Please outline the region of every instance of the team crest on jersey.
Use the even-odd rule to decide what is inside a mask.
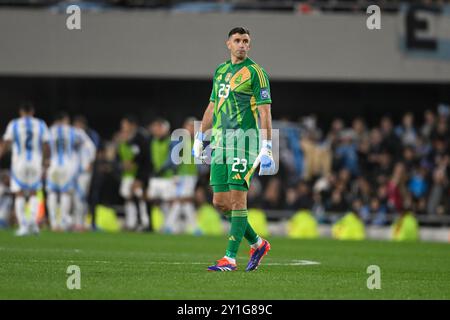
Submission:
[[[228,82],[229,82],[232,76],[232,73],[228,73],[225,78],[225,81]]]
[[[261,89],[260,93],[261,99],[269,99],[270,95],[269,96],[269,92],[267,88],[262,88],[264,89]]]
[[[218,76],[216,80],[219,81],[223,80],[222,79],[222,74]]]

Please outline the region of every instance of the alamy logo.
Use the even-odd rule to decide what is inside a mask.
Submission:
[[[381,29],[381,11],[379,6],[375,5],[371,5],[367,8],[366,12],[367,14],[371,14],[367,19],[366,21],[366,25],[369,30],[374,30],[374,29],[378,30]]]
[[[66,285],[69,290],[73,290],[75,289],[80,290],[81,288],[81,271],[79,266],[75,265],[71,265],[67,268],[66,272],[69,276],[67,280]]]
[[[194,152],[193,137],[191,131],[181,128],[173,131],[171,135],[171,140],[174,144],[170,154],[171,160],[175,165],[186,164],[226,164],[231,165],[231,169],[234,173],[232,180],[248,180],[254,172],[260,163],[259,159],[254,169],[251,169],[261,151],[261,138],[268,135],[267,129],[244,129],[209,129],[204,132],[203,146],[202,146],[198,157],[194,157]],[[278,168],[279,154],[279,129],[271,129],[273,147],[272,152],[273,159],[275,163],[275,167]],[[198,132],[201,125],[201,121],[194,121],[194,132]],[[277,170],[273,173],[277,174]]]
[[[81,30],[81,10],[79,6],[75,5],[71,5],[67,7],[66,12],[66,13],[70,15],[66,20],[66,25],[67,29],[72,30]]]
[[[367,288],[370,290],[377,289],[381,289],[381,271],[379,266],[375,265],[371,265],[367,267],[367,274],[371,274],[370,275],[367,280]]]

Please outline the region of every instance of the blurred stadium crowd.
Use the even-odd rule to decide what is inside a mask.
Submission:
[[[307,116],[296,122],[285,119],[274,120],[274,128],[279,130],[279,170],[276,176],[254,176],[248,196],[248,207],[276,213],[267,215],[269,219],[289,217],[299,210],[309,210],[319,223],[335,223],[332,213],[355,212],[366,225],[386,225],[392,222],[388,219],[389,215],[401,214],[407,211],[420,216],[444,216],[449,214],[450,208],[450,136],[449,132],[450,118],[449,106],[442,104],[435,109],[425,110],[421,116],[406,112],[397,124],[388,116],[381,117],[376,125],[369,127],[367,119],[358,117],[347,123],[343,119],[335,118],[328,129],[318,125],[319,119],[314,115]],[[114,136],[101,138],[82,115],[72,119],[91,138],[97,149],[96,159],[91,169],[92,177],[88,194],[86,212],[95,213],[99,205],[114,208],[123,218],[123,228],[130,230],[152,230],[152,208],[159,207],[165,220],[163,229],[167,232],[181,232],[181,228],[189,228],[191,232],[199,232],[196,217],[197,209],[212,202],[208,165],[176,164],[172,161],[171,154],[178,142],[172,140],[170,123],[165,119],[157,118],[147,124],[131,115],[122,119]],[[13,197],[9,189],[9,164],[5,156],[1,163],[0,202],[0,220],[3,227],[13,224]],[[194,118],[187,118],[183,126],[194,137]],[[78,225],[77,229],[95,227],[95,215],[93,220],[82,226]]]
[[[266,195],[262,199],[262,206],[267,208],[283,207],[287,209],[307,208],[312,210],[319,219],[326,220],[327,212],[341,212],[353,210],[367,223],[386,224],[386,215],[390,213],[400,213],[404,211],[412,211],[420,215],[441,215],[449,213],[449,106],[439,105],[437,112],[430,110],[424,111],[423,119],[415,119],[414,115],[408,112],[403,115],[400,123],[396,123],[388,116],[382,117],[376,126],[368,127],[364,118],[356,118],[347,124],[341,119],[337,118],[332,121],[331,127],[326,133],[316,126],[316,120],[314,116],[305,119],[299,141],[303,168],[300,181],[293,181],[287,177],[293,177],[289,170],[272,179],[264,189]],[[284,193],[281,187],[288,180],[292,181]],[[287,150],[280,150],[281,154]]]
[[[0,0],[0,5],[19,6],[32,6],[49,7],[52,9],[65,9],[68,4],[76,4],[86,10],[93,10],[93,11],[123,8],[141,8],[164,9],[186,12],[217,12],[256,11],[279,11],[305,14],[324,13],[328,12],[365,13],[368,7],[373,4],[377,5],[386,13],[394,13],[399,11],[402,4],[412,4],[429,6],[434,5],[441,6],[449,3],[447,0],[343,0],[286,0],[282,1],[272,0]]]

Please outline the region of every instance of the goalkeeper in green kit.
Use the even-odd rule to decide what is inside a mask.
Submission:
[[[212,150],[211,157],[210,182],[214,193],[213,203],[216,208],[223,212],[231,223],[227,249],[224,256],[213,265],[208,267],[208,271],[237,271],[236,257],[240,243],[244,237],[250,244],[250,259],[247,266],[246,271],[252,271],[257,269],[262,259],[270,249],[270,245],[268,241],[258,236],[248,222],[247,215],[247,194],[254,170],[260,165],[259,175],[275,175],[275,164],[272,154],[272,126],[270,106],[271,102],[270,88],[267,74],[262,68],[247,56],[250,49],[250,33],[246,28],[237,27],[230,31],[226,43],[231,55],[231,59],[218,66],[214,74],[212,91],[209,103],[204,114],[200,128],[196,135],[192,152],[195,158],[204,161],[206,157],[203,152],[203,146],[206,131],[212,129],[210,146]],[[262,128],[258,129],[258,115]]]

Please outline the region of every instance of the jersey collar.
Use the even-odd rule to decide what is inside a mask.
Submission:
[[[229,62],[232,68],[244,65],[248,60],[249,62],[249,57],[247,56],[242,62],[235,64],[234,65],[231,60],[230,58]]]

